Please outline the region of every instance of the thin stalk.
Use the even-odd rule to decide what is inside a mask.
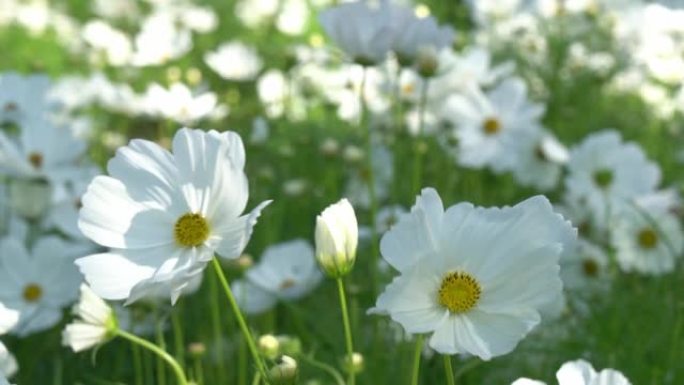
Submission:
[[[424,144],[425,117],[427,105],[427,99],[430,82],[428,78],[424,78],[421,89],[421,95],[419,105],[419,123],[418,130],[414,144],[414,152],[413,185],[412,194],[417,194],[421,187],[422,173],[422,147]]]
[[[132,355],[134,372],[135,380],[135,385],[144,385],[143,370],[143,366],[140,348],[137,344],[131,344],[132,351]]]
[[[345,385],[344,380],[337,370],[329,365],[325,364],[305,355],[301,355],[297,357],[309,364],[330,374],[334,379],[337,385]]]
[[[193,360],[194,379],[195,383],[199,385],[203,385],[204,383],[203,373],[202,360],[200,357],[195,357]]]
[[[254,340],[233,294],[227,279],[216,256],[212,261],[220,282],[228,299],[232,310],[238,322],[239,326],[246,341],[251,354],[259,372],[265,381],[268,381],[268,377],[265,366],[259,354]]]
[[[451,360],[451,356],[447,355],[443,355],[444,366],[446,379],[447,381],[447,385],[455,385],[455,382],[454,373]]]
[[[55,359],[55,364],[53,380],[53,385],[62,385],[63,383],[63,363],[61,357],[57,356]]]
[[[368,110],[365,97],[365,91],[367,79],[367,70],[364,66],[362,75],[361,86],[359,92],[359,99],[360,113],[359,126],[361,130],[365,135],[366,142],[367,178],[370,206],[371,252],[370,264],[372,292],[377,293],[378,271],[378,261],[379,255],[377,230],[375,225],[376,221],[378,206],[375,182],[375,175],[373,166],[372,141],[371,130],[368,123]]]
[[[172,312],[171,316],[171,320],[173,332],[175,354],[177,361],[180,363],[181,367],[185,367],[185,354],[184,337],[182,327],[178,313],[179,312]]]
[[[351,327],[347,305],[343,280],[342,278],[337,278],[337,283],[341,309],[342,313],[346,347],[347,352],[348,378],[348,385],[355,385],[355,371],[352,366],[353,352],[354,354]]]
[[[254,377],[252,381],[252,385],[259,385],[261,381],[261,377],[259,373],[257,372]]]
[[[398,130],[403,126],[404,121],[403,120],[402,90],[401,87],[401,76],[403,69],[402,65],[398,65],[395,77],[394,93],[393,97],[394,101],[394,105],[395,125]]]
[[[144,339],[120,329],[116,330],[116,335],[127,340],[132,343],[144,348],[155,354],[169,365],[176,376],[178,385],[188,385],[188,381],[182,368],[173,357],[156,345]]]
[[[416,339],[413,358],[413,363],[411,375],[411,385],[418,385],[419,379],[419,373],[420,367],[421,355],[423,348],[424,341],[424,337],[421,333]]]
[[[166,352],[166,345],[164,337],[163,326],[163,322],[159,316],[159,310],[155,305],[154,309],[155,323],[155,333],[158,347]],[[162,358],[158,356],[157,361],[157,380],[160,385],[166,385],[166,369]]]
[[[247,385],[247,350],[245,340],[244,338],[239,338],[238,345],[238,356],[237,358],[238,364],[237,381],[238,385]]]
[[[225,360],[222,340],[223,342],[221,316],[220,311],[221,307],[219,295],[220,294],[216,276],[212,274],[209,274],[208,281],[210,300],[211,302],[209,307],[210,311],[213,338],[216,345],[216,358],[218,362],[218,367],[215,373],[216,374],[215,381],[220,384],[226,382],[224,376],[224,366]]]

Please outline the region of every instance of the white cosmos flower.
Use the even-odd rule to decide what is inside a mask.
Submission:
[[[569,158],[569,153],[566,147],[559,142],[550,132],[540,128],[536,128],[528,131],[522,132],[516,136],[516,140],[513,143],[512,148],[516,155],[512,167],[512,173],[515,178],[521,185],[534,187],[544,191],[552,190],[557,186],[562,172],[562,168]]]
[[[12,377],[18,370],[18,364],[16,358],[9,352],[4,344],[0,342],[0,385],[8,384],[4,377]]]
[[[150,114],[160,116],[167,119],[171,119],[182,124],[188,124],[210,116],[217,108],[217,97],[215,93],[211,92],[206,92],[199,94],[194,94],[185,84],[179,83],[173,83],[168,90],[157,84],[152,84],[147,90],[144,103],[148,106]]]
[[[19,322],[12,332],[21,336],[48,329],[58,323],[62,317],[62,308],[76,299],[81,278],[72,261],[80,250],[78,244],[69,243],[57,237],[47,236],[38,239],[30,251],[25,248],[21,241],[13,238],[5,238],[0,243],[0,302],[9,308],[20,312]]]
[[[93,61],[100,62],[103,58],[105,63],[114,66],[123,66],[129,64],[133,54],[133,45],[129,37],[123,32],[113,27],[103,20],[88,21],[81,31],[82,39],[94,49],[94,53]]]
[[[228,80],[243,81],[252,80],[256,77],[263,66],[263,62],[255,48],[246,45],[238,41],[233,41],[222,45],[215,51],[209,52],[203,57],[208,66],[223,78]]]
[[[468,47],[461,53],[455,53],[450,50],[444,50],[440,58],[440,65],[443,69],[445,76],[441,78],[455,85],[460,85],[461,89],[466,84],[470,82],[474,82],[482,86],[491,86],[501,79],[511,75],[515,68],[513,62],[506,62],[499,64],[493,63],[492,55],[488,49],[478,45]]]
[[[22,121],[19,134],[16,138],[0,132],[0,172],[24,179],[46,179],[55,183],[78,178],[83,175],[83,166],[79,163],[86,150],[87,145],[84,141],[75,137],[68,127],[56,126],[44,118],[42,114]]]
[[[259,263],[247,271],[245,278],[234,282],[232,287],[240,306],[247,314],[257,314],[271,309],[279,300],[286,301],[292,301],[301,298],[311,292],[321,281],[323,276],[316,263],[313,249],[307,241],[301,239],[297,239],[268,247],[264,252]]]
[[[460,164],[467,167],[478,168],[487,166],[498,172],[510,170],[515,158],[514,152],[511,148],[512,144],[520,133],[532,130],[540,125],[540,120],[544,112],[544,106],[528,101],[527,94],[527,87],[521,79],[512,78],[503,82],[485,95],[476,85],[472,84],[466,93],[453,95],[447,100],[442,112],[444,118],[455,126],[455,135],[458,139],[458,150],[457,159]]]
[[[389,9],[389,5],[384,2],[378,6],[374,6],[364,1],[358,1],[341,4],[327,9],[320,13],[319,20],[327,35],[354,61],[364,65],[373,65],[384,61],[391,47],[393,38],[394,27]]]
[[[169,12],[157,12],[148,17],[143,23],[142,29],[135,39],[135,51],[132,59],[132,63],[137,66],[142,66],[161,65],[185,55],[192,47],[192,37],[191,32],[187,29],[179,26],[174,17]]]
[[[664,211],[652,210],[647,207],[632,206],[621,211],[615,219],[611,228],[611,242],[616,251],[616,255],[619,266],[623,271],[657,275],[666,273],[674,270],[676,261],[681,255],[684,248],[684,234],[679,220],[674,214]]]
[[[80,299],[73,309],[73,313],[79,318],[65,327],[62,336],[63,345],[71,347],[74,352],[78,352],[89,349],[107,340],[117,328],[117,322],[112,308],[92,291],[87,285],[82,284],[80,288]]]
[[[560,263],[561,269],[561,277],[563,281],[564,287],[567,291],[572,291],[585,297],[591,296],[593,291],[599,289],[606,289],[609,276],[609,269],[610,259],[606,253],[601,247],[583,239],[580,239],[574,248],[563,253]]]
[[[661,175],[659,167],[653,162],[649,161],[641,148],[636,143],[624,143],[619,133],[612,130],[606,130],[588,135],[582,143],[571,150],[571,156],[567,167],[568,174],[565,180],[566,192],[570,200],[582,200],[592,213],[592,223],[599,228],[605,228],[612,217],[628,205],[631,199],[654,192],[660,181]]]
[[[78,223],[79,211],[82,205],[81,199],[87,188],[92,178],[100,174],[99,170],[95,168],[91,168],[88,172],[83,172],[87,179],[74,180],[67,184],[56,186],[53,192],[53,197],[49,213],[46,220],[48,226],[54,227],[72,239],[85,240],[85,237],[78,227]]]
[[[495,208],[479,208],[467,203],[461,203],[444,210],[441,200],[435,190],[427,188],[423,190],[410,214],[403,216],[395,226],[383,236],[380,246],[383,258],[400,273],[378,298],[374,312],[389,314],[393,320],[401,324],[407,333],[431,333],[430,347],[443,354],[473,354],[485,360],[511,352],[520,340],[541,322],[540,311],[560,301],[562,297],[559,273],[559,258],[564,246],[574,242],[576,231],[559,215],[553,212],[549,201],[541,196],[531,198],[513,207]]]
[[[31,117],[43,115],[51,107],[51,103],[47,99],[47,93],[51,86],[50,79],[44,75],[39,75],[23,76],[13,72],[0,73],[0,122],[10,121],[17,123]]]
[[[107,163],[110,176],[98,176],[91,183],[83,198],[78,227],[86,236],[101,245],[112,249],[108,252],[78,259],[77,263],[95,293],[106,299],[126,299],[129,303],[167,288],[174,303],[181,292],[213,257],[215,253],[225,258],[239,258],[251,235],[252,229],[261,211],[269,202],[263,202],[249,214],[240,216],[244,210],[248,199],[248,183],[244,172],[245,154],[241,138],[234,132],[206,132],[184,128],[175,133],[172,153],[147,140],[132,140],[128,146],[118,149],[116,156]]]
[[[564,363],[556,374],[558,385],[631,385],[631,382],[619,371],[612,369],[607,369],[597,372],[589,362],[581,360]],[[524,378],[513,381],[512,385],[545,385],[544,382]]]
[[[417,16],[413,9],[396,5],[389,5],[394,32],[393,34],[392,49],[396,54],[401,64],[409,65],[413,64],[418,57],[421,51],[430,50],[437,52],[448,46],[453,42],[455,33],[451,27],[447,26],[439,26],[436,19],[431,16],[420,18]]]
[[[275,16],[278,12],[280,1],[278,0],[239,0],[235,6],[235,13],[239,20],[245,25],[250,28],[256,28],[265,21]]]

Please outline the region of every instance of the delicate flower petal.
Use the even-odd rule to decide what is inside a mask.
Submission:
[[[262,313],[274,307],[278,298],[272,293],[259,287],[247,280],[238,280],[233,282],[232,286],[232,290],[240,308],[248,314],[257,314]]]
[[[223,238],[217,246],[216,251],[222,258],[233,259],[238,258],[242,253],[250,238],[255,224],[263,209],[273,201],[264,201],[248,214],[240,217],[235,220],[216,229],[216,232],[221,234]]]

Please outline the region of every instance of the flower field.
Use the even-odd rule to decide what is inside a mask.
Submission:
[[[49,0],[0,0],[0,385],[421,385],[681,385],[684,381],[684,204],[684,4],[676,0]]]

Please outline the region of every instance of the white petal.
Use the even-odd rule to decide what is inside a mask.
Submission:
[[[25,317],[23,312],[19,323],[15,329],[13,329],[13,333],[20,337],[24,337],[34,333],[46,330],[58,324],[62,318],[62,311],[58,308],[52,308],[43,306],[43,307],[38,308],[31,314]]]
[[[474,333],[474,337],[482,341],[486,344],[486,354],[474,352],[470,352],[478,355],[485,360],[487,356],[494,357],[506,354],[512,351],[517,345],[527,334],[531,330],[541,321],[538,313],[533,311],[522,311],[517,314],[489,314],[478,311],[472,311],[463,316],[470,325],[469,332]]]
[[[599,374],[593,385],[631,385],[631,383],[623,374],[618,371],[610,369],[603,369]]]
[[[219,162],[215,171],[214,182],[211,190],[206,207],[206,214],[210,220],[219,226],[222,221],[229,221],[239,216],[245,209],[248,198],[248,183],[247,178],[243,171],[229,162]]]
[[[179,172],[179,183],[186,199],[190,210],[197,213],[206,213],[211,191],[217,172],[221,170],[226,159],[220,152],[223,147],[219,139],[200,130],[193,130],[184,127],[175,134],[173,141],[173,153]]]
[[[275,295],[253,284],[247,280],[237,280],[232,283],[231,288],[240,308],[248,314],[259,314],[271,309],[275,305],[277,300]]]
[[[215,251],[223,258],[232,259],[238,258],[242,253],[250,238],[255,224],[262,210],[273,201],[264,201],[248,214],[240,217],[214,230],[221,238],[220,242]]]
[[[74,322],[74,323],[67,325],[62,334],[62,341],[63,345],[71,347],[74,352],[78,352],[86,350],[104,341],[107,331],[105,327],[78,322]]]
[[[240,169],[244,169],[245,163],[245,151],[243,143],[241,137],[237,133],[230,131],[219,133],[213,130],[208,132],[209,134],[218,138],[226,143],[228,150],[226,154],[234,166]]]
[[[426,188],[418,198],[410,213],[401,217],[397,224],[382,237],[380,247],[384,259],[397,270],[402,272],[412,266],[427,253],[438,250],[439,232],[444,212],[441,200],[434,189]]]
[[[591,364],[583,360],[576,360],[578,361],[568,362],[562,365],[556,375],[559,385],[592,385],[593,381],[597,374]]]
[[[124,185],[119,181],[111,177],[99,176],[94,179],[82,199],[83,206],[80,212],[79,227],[85,235],[100,245],[113,248],[141,248],[161,245],[173,242],[173,227],[176,218],[171,217],[167,211],[162,208],[149,207],[132,199],[128,194]]]
[[[94,292],[103,298],[113,300],[119,300],[128,298],[131,290],[135,285],[141,281],[150,278],[154,273],[157,267],[142,265],[128,258],[121,252],[113,251],[109,253],[97,254],[82,258],[76,260],[76,263]]]
[[[6,308],[4,305],[0,303],[0,335],[6,333],[14,327],[17,323],[19,319],[19,312],[15,310]]]
[[[528,379],[526,378],[520,378],[512,383],[511,385],[546,385],[545,383],[540,381]]]
[[[437,289],[439,285],[438,278],[425,273],[425,269],[419,265],[414,271],[408,272],[396,278],[392,282],[379,297],[376,304],[376,308],[381,311],[387,311],[393,319],[402,325],[408,333],[422,333],[432,331],[447,317],[448,311],[437,303]]]
[[[176,193],[178,177],[178,171],[175,166],[173,157],[169,152],[153,142],[137,139],[131,141],[129,145],[118,149],[114,158],[109,161],[107,168],[110,175],[123,182],[129,195],[136,201],[152,201],[161,203],[165,206],[171,206],[172,201],[177,198]]]
[[[14,375],[18,370],[18,365],[16,360],[14,356],[10,353],[2,342],[0,342],[0,380],[5,376],[10,377]]]

